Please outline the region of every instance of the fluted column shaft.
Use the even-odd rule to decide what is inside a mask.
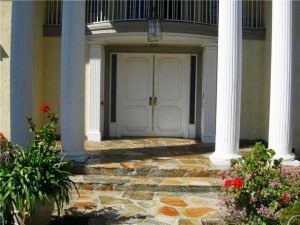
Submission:
[[[293,93],[293,0],[277,0],[272,2],[272,41],[271,64],[271,84],[270,107],[269,130],[269,147],[276,151],[275,158],[282,158],[285,160],[292,160],[295,158],[292,152],[292,123],[293,125],[292,117],[293,103],[292,105]]]
[[[103,111],[101,102],[103,102],[103,88],[104,66],[104,56],[105,58],[104,47],[101,45],[90,45],[90,68],[89,103],[89,116],[88,139],[90,141],[101,141],[101,133],[103,125],[103,119],[102,121],[103,115]]]
[[[240,157],[237,153],[239,146],[240,118],[241,85],[242,40],[242,1],[238,0],[219,0],[219,27],[218,46],[217,97],[216,133],[216,144],[215,151],[210,158],[214,164],[229,164],[230,159]]]
[[[67,154],[67,157],[76,161],[85,161],[84,140],[84,81],[85,37],[85,1],[75,1],[63,0],[63,7],[62,30],[61,61],[61,131],[62,145]]]
[[[25,115],[32,116],[33,110],[33,68],[34,46],[34,15],[35,1],[13,1],[12,4],[11,52],[10,77],[10,107],[11,141],[22,146],[25,146],[30,138],[30,134],[28,131],[28,126],[25,120]]]

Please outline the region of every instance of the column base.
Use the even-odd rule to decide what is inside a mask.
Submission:
[[[88,141],[91,141],[100,142],[102,138],[101,135],[101,133],[96,131],[88,131],[88,136],[87,134],[88,138]]]
[[[65,160],[78,162],[79,163],[83,163],[87,161],[89,157],[89,156],[90,155],[85,152],[81,154],[71,153],[66,153],[66,154],[64,158]]]
[[[284,154],[276,153],[273,158],[275,159],[279,159],[282,158],[283,160],[283,162],[288,161],[294,161],[295,159],[295,155],[292,153],[288,154]]]
[[[216,153],[216,152],[214,153],[209,157],[211,161],[214,164],[212,165],[229,166],[232,159],[237,159],[241,157],[242,156],[236,153],[234,154],[224,154]]]
[[[282,164],[284,166],[291,166],[300,167],[300,161],[298,160],[295,160],[291,161],[283,161]]]
[[[274,154],[273,159],[281,159],[283,160],[282,163],[283,166],[300,166],[300,162],[299,160],[295,160],[296,157],[295,156],[293,153],[284,154],[280,153],[275,153],[275,156]],[[286,148],[289,149],[291,148]]]

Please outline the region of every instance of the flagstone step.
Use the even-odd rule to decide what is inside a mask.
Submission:
[[[135,163],[104,163],[100,164],[93,165],[85,164],[75,164],[73,168],[73,174],[90,175],[95,175],[118,176],[136,176],[159,177],[210,177],[217,178],[221,177],[222,171],[228,169],[228,167],[224,166],[201,165],[196,163],[192,164],[175,164],[169,163],[160,165],[142,164],[138,165]]]
[[[222,224],[217,212],[219,207],[217,205],[218,197],[217,193],[213,192],[208,193],[168,192],[129,191],[103,191],[79,190],[79,196],[74,189],[70,195],[71,202],[62,209],[62,217],[57,217],[57,211],[53,212],[54,219],[50,225],[67,224],[94,225],[98,224],[105,225],[126,224],[139,225],[217,225]]]
[[[116,177],[118,176],[84,175],[77,175],[70,178],[76,183],[77,188],[81,190],[98,191],[103,191],[107,190],[112,191],[125,191],[129,190],[136,191],[142,191],[165,192],[200,192],[204,193],[209,192],[218,192],[222,184],[221,178],[201,177],[141,177],[133,176],[135,177],[128,176]]]

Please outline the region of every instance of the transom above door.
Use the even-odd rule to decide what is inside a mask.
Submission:
[[[190,55],[184,54],[151,54],[129,53],[118,54],[117,78],[117,136],[165,136],[188,137],[189,111],[190,63]]]

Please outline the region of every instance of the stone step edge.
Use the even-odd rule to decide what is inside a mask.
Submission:
[[[86,214],[84,213],[80,214],[73,214],[60,216],[53,214],[51,216],[52,220],[55,219],[59,219],[62,224],[64,221],[70,223],[69,219],[74,219],[71,221],[73,225],[79,225],[85,222],[88,224],[90,219],[92,220],[96,219],[96,220],[99,225],[99,222],[105,223],[107,220],[104,216],[101,216],[89,213]],[[225,225],[225,224],[222,219],[199,219],[199,222],[203,225]]]
[[[198,190],[204,190],[215,189],[219,190],[222,185],[222,180],[217,178],[160,178],[136,177],[118,177],[120,178],[103,176],[82,175],[78,175],[70,177],[73,182],[81,189],[82,186],[86,188],[89,186],[92,190],[104,188],[108,188],[112,190],[135,190],[166,191],[185,191],[191,190],[194,192]]]
[[[160,169],[143,167],[141,168],[119,168],[115,167],[111,168],[107,168],[99,166],[75,165],[73,168],[73,173],[76,175],[100,175],[123,176],[132,176],[130,177],[136,176],[159,177],[210,177],[217,178],[221,177],[221,174],[224,169],[218,168],[210,168],[201,170],[197,169]]]
[[[211,186],[212,182],[215,186],[220,186],[222,182],[220,181],[223,181],[219,178],[203,177],[155,177],[133,176],[121,176],[117,177],[113,176],[97,175],[77,175],[73,176],[70,176],[70,178],[73,182],[78,183],[97,183],[101,184],[102,183],[106,183],[110,181],[113,181],[110,183],[118,182],[122,183],[126,183],[138,181],[144,182],[146,179],[151,180],[151,179],[154,181],[160,179],[166,181],[174,181],[175,179],[180,180],[191,182],[196,181],[194,182],[200,181],[205,182],[209,182],[211,183],[206,186]]]

